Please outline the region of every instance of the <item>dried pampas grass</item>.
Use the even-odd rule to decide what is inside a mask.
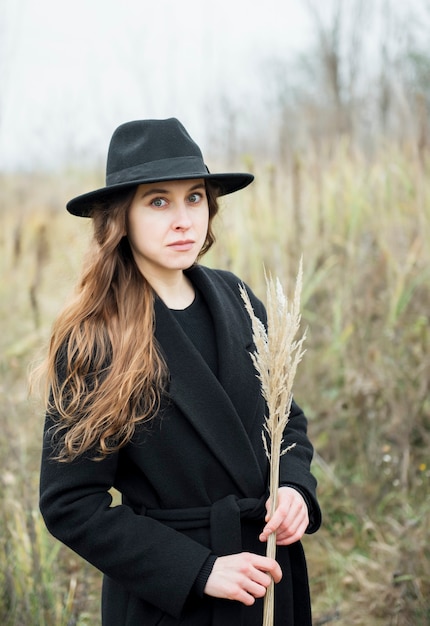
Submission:
[[[261,383],[262,393],[266,401],[268,409],[262,433],[263,443],[270,466],[270,516],[272,516],[277,506],[279,481],[280,457],[295,445],[283,448],[283,433],[288,421],[291,408],[293,383],[298,365],[304,353],[303,345],[307,333],[296,339],[301,324],[300,301],[303,271],[301,259],[296,280],[293,300],[290,304],[282,289],[279,279],[266,276],[266,289],[267,329],[254,312],[246,289],[240,285],[240,292],[247,311],[251,319],[255,349],[251,357]],[[274,618],[274,582],[272,581],[266,593],[264,607],[263,626],[272,626]],[[276,532],[268,536],[266,556],[276,558]]]

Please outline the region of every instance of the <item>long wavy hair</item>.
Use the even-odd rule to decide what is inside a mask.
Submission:
[[[69,461],[84,453],[89,453],[95,459],[101,459],[131,441],[137,425],[150,420],[156,415],[168,377],[167,367],[154,336],[154,291],[136,266],[126,235],[127,213],[135,192],[134,188],[94,208],[92,212],[93,236],[74,298],[65,308],[54,323],[47,357],[42,367],[45,376],[48,411],[55,422],[51,434],[56,443],[56,460]],[[212,228],[212,221],[218,211],[218,192],[216,187],[206,184],[209,209],[209,225],[205,242],[199,254],[199,258],[211,247],[215,240]]]

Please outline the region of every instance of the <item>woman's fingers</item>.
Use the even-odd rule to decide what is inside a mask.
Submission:
[[[309,523],[309,516],[307,506],[303,497],[296,489],[288,487],[281,487],[278,493],[278,505],[272,517],[266,516],[267,522],[260,536],[261,541],[266,541],[272,532],[276,532],[277,540],[277,545],[288,545],[301,539],[307,528]],[[271,504],[268,500],[267,507]]]
[[[256,599],[264,596],[267,588],[270,584],[272,577],[275,582],[280,582],[282,574],[279,564],[273,559],[251,553],[243,553],[218,557],[206,584],[205,593],[210,596],[235,600],[247,605],[252,605]]]

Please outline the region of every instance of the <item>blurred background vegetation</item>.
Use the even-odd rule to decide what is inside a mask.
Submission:
[[[216,130],[204,150],[212,169],[245,169],[257,175],[253,186],[224,200],[217,226],[217,244],[204,260],[207,265],[231,269],[249,283],[260,297],[265,298],[264,268],[279,277],[287,292],[293,287],[300,257],[304,256],[303,321],[308,328],[307,351],[297,375],[295,397],[309,417],[309,430],[316,449],[314,466],[325,520],[319,534],[305,538],[313,598],[314,624],[421,626],[430,625],[430,396],[430,179],[429,92],[430,49],[420,42],[430,23],[430,6],[425,1],[407,23],[399,23],[388,10],[380,37],[372,42],[377,76],[362,68],[369,3],[352,0],[348,4],[338,1],[329,21],[322,20],[315,2],[306,2],[315,28],[315,49],[292,64],[276,58],[267,60],[265,118],[254,126],[245,107],[224,98],[215,103],[207,126]],[[38,512],[38,478],[43,410],[41,399],[28,395],[28,371],[47,343],[51,323],[75,283],[90,231],[90,222],[73,218],[64,211],[65,202],[75,195],[104,184],[102,167],[73,167],[58,171],[0,172],[1,355],[0,410],[0,622],[6,626],[79,626],[99,624],[100,575],[48,535]]]

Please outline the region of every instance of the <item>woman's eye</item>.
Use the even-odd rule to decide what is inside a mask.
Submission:
[[[161,208],[165,206],[166,205],[166,201],[161,198],[156,198],[151,201],[151,204],[157,208]]]
[[[192,203],[197,203],[201,200],[202,196],[202,194],[195,192],[197,193],[192,193],[189,197],[189,201]]]

